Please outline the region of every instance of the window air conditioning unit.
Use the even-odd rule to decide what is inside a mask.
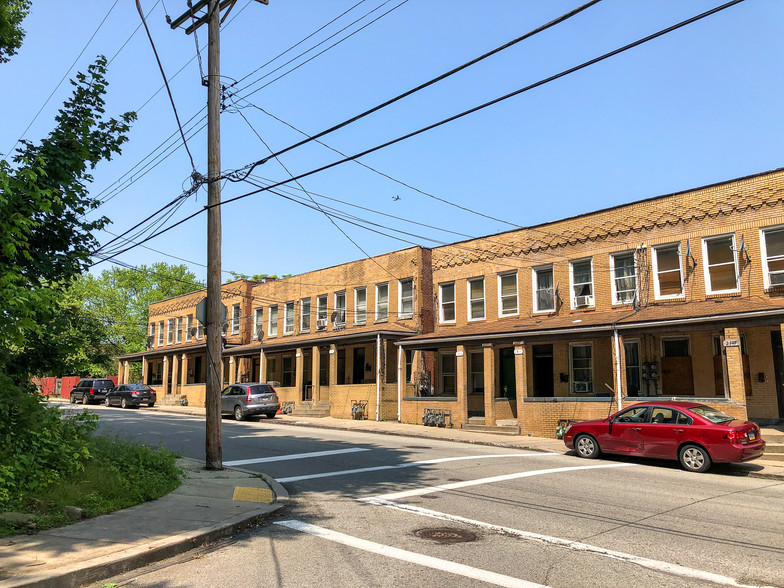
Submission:
[[[593,296],[587,295],[583,296],[575,296],[575,306],[578,307],[590,306],[593,305]]]
[[[579,394],[588,394],[592,392],[592,382],[574,382],[573,387],[574,385],[574,393]]]
[[[328,319],[326,318],[320,318],[322,319],[317,319],[316,324],[317,330],[322,330],[326,329],[328,323]]]
[[[770,273],[769,276],[770,284],[773,288],[773,286],[784,286],[784,272],[777,272],[775,273]]]

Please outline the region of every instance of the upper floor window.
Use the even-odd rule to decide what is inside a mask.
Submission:
[[[232,335],[236,335],[240,333],[240,314],[241,310],[240,308],[240,304],[234,304],[232,307]]]
[[[498,276],[499,300],[499,316],[517,315],[518,309],[517,272],[503,274]]]
[[[399,303],[398,318],[413,318],[413,300],[414,296],[413,279],[409,278],[399,281]]]
[[[177,317],[176,322],[175,343],[181,343],[182,341],[183,321],[183,317]]]
[[[204,336],[204,325],[197,319],[196,324],[197,322],[196,331],[196,339],[198,340],[202,340]]]
[[[294,333],[295,315],[295,304],[293,301],[285,303],[284,312],[284,334],[287,335]]]
[[[254,321],[253,340],[261,340],[263,337],[263,308],[256,308],[254,311]]]
[[[158,324],[158,346],[162,346],[164,343],[164,323],[165,322],[161,321]]]
[[[309,332],[311,323],[311,298],[303,298],[300,302],[300,332]]]
[[[345,291],[335,293],[335,303],[334,307],[335,309],[334,314],[335,312],[334,324],[341,326],[345,324],[346,316],[346,295]]]
[[[168,319],[167,324],[167,345],[171,345],[174,341],[174,337],[175,319],[171,318],[173,319]]]
[[[269,312],[268,337],[276,337],[278,330],[278,305],[274,305],[269,307]]]
[[[363,325],[366,323],[367,311],[367,294],[365,286],[360,288],[355,288],[354,293],[354,324],[359,325]]]
[[[550,312],[555,310],[555,296],[553,266],[538,268],[534,268],[534,308],[535,312]]]
[[[570,263],[572,290],[572,308],[594,306],[593,288],[592,259],[583,259],[585,260],[574,261]]]
[[[192,341],[193,336],[192,332],[193,326],[193,322],[194,318],[193,314],[189,314],[186,319],[185,334],[185,341],[188,342]]]
[[[655,298],[678,298],[684,296],[681,261],[680,244],[674,244],[666,245],[654,248],[653,263],[653,269],[656,278],[654,282]]]
[[[376,284],[376,308],[375,321],[382,322],[388,320],[389,300],[389,287],[388,283]]]
[[[637,285],[635,257],[632,251],[612,255],[610,259],[611,263],[612,287],[613,303],[618,304],[624,304],[633,303],[636,297]]]
[[[327,295],[322,295],[317,297],[317,330],[321,330],[326,329],[328,321],[328,310],[327,306],[328,302],[328,298]]]
[[[733,234],[716,237],[706,238],[702,240],[705,270],[706,290],[708,294],[739,291],[737,257],[735,253],[735,238]]]
[[[440,322],[446,323],[449,322],[455,322],[456,318],[455,299],[455,286],[454,282],[444,284],[439,285],[440,316]]]
[[[468,320],[477,320],[485,318],[484,280],[484,278],[476,278],[467,281],[468,289],[468,298],[469,302],[468,309]]]
[[[149,329],[148,348],[154,346],[155,336],[155,323],[153,322],[149,324]]]
[[[762,230],[761,246],[762,250],[765,283],[765,287],[769,287],[784,286],[784,227]]]

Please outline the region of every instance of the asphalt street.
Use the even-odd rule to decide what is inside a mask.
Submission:
[[[681,586],[784,586],[784,481],[739,476],[724,468],[708,474],[686,473],[674,463],[633,459],[582,460],[565,452],[550,454],[450,442],[298,427],[264,419],[244,422],[222,421],[224,464],[272,475],[291,493],[291,503],[261,527],[225,542],[106,581],[137,587],[212,586],[550,586],[554,587]],[[153,445],[160,445],[191,458],[204,459],[204,420],[198,417],[91,406],[100,416],[101,431],[120,434]]]

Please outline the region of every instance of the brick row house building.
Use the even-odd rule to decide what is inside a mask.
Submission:
[[[321,414],[349,419],[359,404],[367,417],[421,424],[425,412],[443,411],[454,426],[552,437],[560,421],[600,417],[650,396],[697,399],[737,416],[767,423],[784,418],[784,357],[781,350],[784,319],[784,170],[777,170],[700,188],[643,200],[558,221],[429,249],[416,247],[266,283],[239,281],[222,286],[227,312],[224,381],[274,381],[282,401]],[[192,404],[204,405],[204,344],[194,315],[203,291],[150,305],[150,348],[143,353],[121,357],[119,378],[127,377],[127,361],[143,361],[145,382],[163,387],[164,394],[184,394]]]

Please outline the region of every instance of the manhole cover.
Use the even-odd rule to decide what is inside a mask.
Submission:
[[[443,544],[447,544],[463,542],[471,542],[476,540],[477,536],[472,532],[454,528],[428,528],[415,531],[415,535],[420,538],[432,540]]]

